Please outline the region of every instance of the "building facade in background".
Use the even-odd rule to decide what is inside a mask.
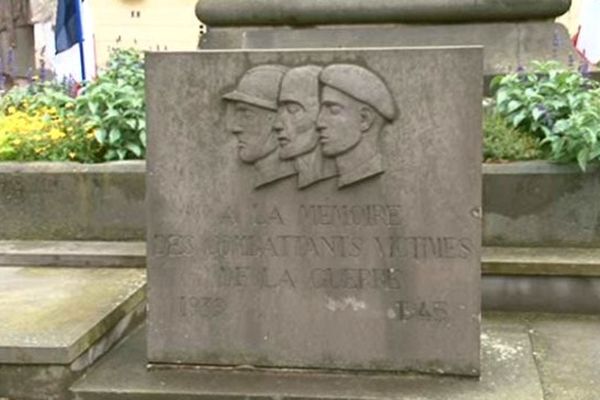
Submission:
[[[196,49],[202,27],[196,18],[194,8],[197,0],[84,0],[82,4],[86,67],[87,75],[91,76],[106,63],[111,48],[117,47],[159,51],[183,51]],[[77,47],[56,56],[54,46],[54,26],[56,19],[57,0],[0,0],[0,69],[9,74],[23,78],[45,66],[60,77],[80,78],[79,52]],[[571,10],[557,20],[567,27],[571,36],[579,35],[578,48],[593,62],[600,62],[600,33],[596,27],[600,15],[592,15],[593,11],[600,14],[600,0],[572,0]]]
[[[91,10],[94,27],[94,38],[98,65],[103,65],[106,61],[111,47],[133,47],[142,50],[171,51],[187,51],[196,49],[199,35],[200,27],[194,11],[197,0],[85,0],[91,2]]]
[[[195,0],[84,0],[82,4],[82,12],[84,44],[87,76],[91,76],[107,62],[111,47],[136,48],[140,50],[173,51],[194,50],[197,45],[201,27],[194,14]],[[55,54],[54,38],[54,29],[58,0],[0,0],[0,56],[5,64],[9,58],[13,59],[11,68],[5,67],[8,73],[23,78],[43,67],[50,70],[58,76],[79,79],[81,72],[78,46],[58,55]]]

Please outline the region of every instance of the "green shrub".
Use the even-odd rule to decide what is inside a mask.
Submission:
[[[120,159],[143,158],[146,148],[143,58],[136,50],[113,50],[107,68],[96,80],[85,84],[78,96],[76,82],[43,82],[35,81],[25,87],[14,87],[0,99],[0,160],[32,161],[37,160],[96,162]]]
[[[103,156],[104,160],[118,160],[144,158],[146,146],[144,82],[143,57],[137,50],[127,50],[115,49],[112,53],[106,70],[94,81],[85,86],[81,94],[76,101],[76,107],[77,113],[85,123],[86,128],[94,131],[97,140],[102,146],[104,151]]]
[[[543,158],[544,154],[541,148],[541,140],[531,134],[524,132],[512,127],[508,121],[503,117],[495,113],[491,113],[484,115],[484,120],[483,133],[484,131],[483,154],[484,160],[495,162],[502,161],[527,160]]]
[[[549,147],[549,159],[560,162],[577,162],[583,171],[588,163],[600,159],[600,90],[597,83],[575,71],[567,69],[555,62],[535,63],[535,69],[530,72],[520,72],[496,78],[492,82],[492,87],[495,91],[495,112],[506,119],[511,127],[524,131],[530,132],[542,140],[541,144]]]

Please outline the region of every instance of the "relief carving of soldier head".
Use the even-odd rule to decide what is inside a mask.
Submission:
[[[280,146],[279,157],[284,160],[294,160],[295,167],[298,172],[298,187],[303,188],[321,180],[335,176],[335,166],[323,160],[319,145],[319,137],[316,127],[316,121],[319,111],[319,77],[322,67],[311,65],[306,65],[290,69],[283,78],[280,89],[278,101],[278,114],[274,126]]]
[[[254,164],[257,170],[255,187],[295,174],[292,164],[281,162],[277,154],[278,144],[273,125],[277,115],[279,87],[282,79],[288,68],[280,65],[262,65],[250,69],[241,77],[236,88],[222,97],[226,104],[226,130],[237,138],[238,157],[245,163]]]
[[[338,187],[343,187],[384,172],[379,146],[379,134],[386,125],[397,118],[397,108],[393,97],[384,81],[370,70],[360,66],[348,64],[333,64],[324,68],[319,77],[321,85],[321,104],[317,122],[317,127],[323,155],[335,159],[339,174]]]
[[[224,95],[223,99],[227,101],[226,120],[226,130],[235,135],[238,141],[238,154],[241,160],[248,163],[253,163],[274,151],[277,147],[277,140],[272,129],[277,110],[277,97],[281,80],[286,71],[286,67],[275,65],[263,65],[248,70],[241,78],[236,89]]]
[[[316,66],[309,65],[290,69],[283,78],[279,94],[279,107],[278,116],[274,126],[280,146],[279,156],[283,159],[293,158],[311,151],[318,145],[318,134],[316,130],[316,120],[319,110],[319,74],[323,68]]]

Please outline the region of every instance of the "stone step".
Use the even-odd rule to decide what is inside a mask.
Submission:
[[[146,259],[146,248],[144,242],[72,241],[0,241],[0,265],[17,266],[51,266],[74,267],[123,267],[128,268],[145,267]]]
[[[482,274],[487,275],[518,275],[541,276],[585,276],[596,277],[600,276],[600,248],[528,248],[506,247],[484,247],[482,253]]]
[[[67,398],[66,389],[90,365],[143,320],[145,315],[145,293],[146,281],[145,270],[128,268],[96,268],[92,269],[29,267],[0,267],[0,398],[36,399]]]
[[[71,388],[76,400],[116,400],[145,399],[168,400],[217,399],[240,400],[269,399],[409,399],[438,400],[446,399],[477,400],[517,399],[538,400],[596,399],[600,375],[600,358],[589,350],[597,348],[600,317],[507,314],[492,313],[482,315],[482,374],[480,379],[401,374],[372,374],[307,370],[237,369],[189,367],[147,369],[146,359],[145,328],[141,328],[104,358]]]
[[[144,242],[98,241],[0,241],[0,266],[52,266],[75,267],[144,267],[146,262],[146,247]],[[528,248],[506,247],[484,247],[482,253],[482,275],[569,276],[583,276],[596,277],[600,276],[600,249],[594,248]]]

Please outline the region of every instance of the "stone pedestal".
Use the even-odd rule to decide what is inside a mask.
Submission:
[[[346,47],[401,47],[484,45],[484,76],[513,72],[519,66],[527,67],[534,61],[558,60],[564,63],[578,62],[579,56],[571,45],[568,33],[564,26],[554,23],[552,19],[569,10],[570,1],[560,0],[498,2],[489,0],[477,2],[463,0],[450,2],[437,0],[416,1],[370,1],[368,7],[356,0],[290,2],[281,0],[266,0],[249,2],[233,1],[199,0],[196,10],[198,18],[209,26],[208,32],[203,36],[199,45],[203,49],[252,49]]]

